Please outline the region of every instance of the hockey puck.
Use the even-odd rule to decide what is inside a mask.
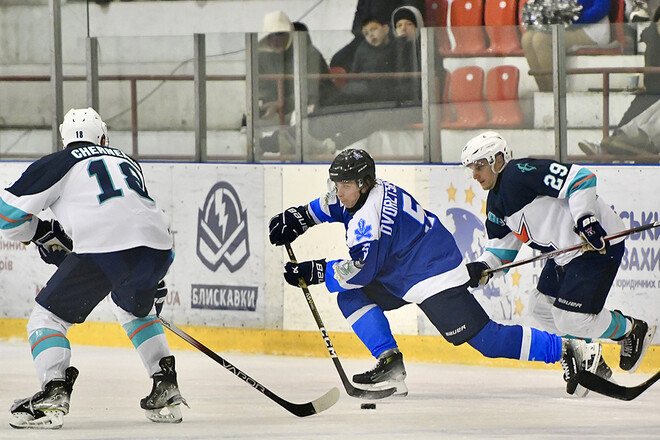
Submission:
[[[362,404],[361,405],[361,409],[374,410],[376,409],[376,404],[374,403],[364,403]]]

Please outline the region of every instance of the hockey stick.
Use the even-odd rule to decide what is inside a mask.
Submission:
[[[365,399],[380,399],[391,396],[396,391],[396,387],[379,390],[366,390],[355,387],[348,378],[342,366],[326,330],[319,313],[316,307],[312,296],[303,278],[299,277],[299,284],[303,292],[318,327],[325,342],[326,346],[348,395],[353,397]],[[297,265],[297,261],[290,244],[286,242],[285,246],[291,262]]]
[[[558,255],[581,249],[586,243],[575,245],[570,247],[540,254],[536,256],[521,260],[505,264],[496,268],[485,270],[489,274],[519,266],[540,260],[552,258]],[[604,237],[605,242],[618,238],[650,229],[660,226],[660,221],[626,230]]]
[[[645,391],[660,379],[660,370],[651,377],[642,383],[636,386],[628,387],[616,384],[597,375],[585,370],[578,372],[577,379],[580,384],[586,388],[600,394],[617,399],[625,401],[633,400]]]
[[[301,417],[308,416],[319,413],[333,406],[339,399],[340,394],[338,388],[334,387],[322,396],[310,402],[299,404],[293,403],[283,399],[272,392],[264,386],[194,338],[162,317],[159,318],[162,324],[171,331],[211,358],[254,388],[294,415]]]

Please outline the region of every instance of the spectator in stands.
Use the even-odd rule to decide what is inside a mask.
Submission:
[[[263,32],[268,34],[259,41],[258,53],[258,70],[260,75],[269,74],[293,74],[294,70],[293,35],[294,30],[307,31],[306,25],[299,23],[294,25],[286,14],[281,11],[274,11],[265,15],[264,19]],[[292,80],[285,80],[282,84],[282,101],[279,97],[278,82],[273,80],[260,79],[258,88],[259,110],[259,117],[255,119],[255,125],[262,131],[270,127],[288,124],[294,109],[294,86]],[[307,103],[310,110],[318,106],[331,101],[336,90],[331,80],[310,77],[308,81],[308,98]],[[329,74],[329,69],[327,63],[318,49],[312,44],[311,40],[307,34],[307,74]],[[260,145],[266,151],[279,151],[279,141],[283,138],[290,138],[288,129],[284,131],[276,130],[269,136],[261,140]]]
[[[396,67],[396,72],[412,72],[417,73],[421,72],[421,53],[420,30],[424,25],[421,13],[415,6],[403,6],[398,8],[393,12],[391,20],[395,35]],[[398,80],[396,92],[398,102],[421,102],[421,77],[413,77]],[[437,86],[438,93],[442,93],[444,85],[443,57],[437,52],[434,57],[436,76],[439,80]]]
[[[378,17],[368,17],[363,20],[362,29],[364,39],[358,46],[350,69],[350,73],[393,73],[396,69],[396,57],[395,46],[392,33],[388,22]],[[356,103],[390,101],[395,97],[394,90],[396,86],[396,80],[389,78],[374,79],[370,78],[349,80],[341,92],[339,103]]]
[[[578,142],[580,149],[588,155],[607,154],[624,154],[628,155],[660,153],[660,73],[645,73],[643,77],[644,87],[637,94],[624,114],[617,127],[613,131],[612,135],[604,138],[598,143],[585,140]],[[644,53],[645,67],[660,67],[660,6],[654,12],[652,23],[640,33],[640,41],[646,44],[646,49]]]
[[[330,62],[330,67],[342,67],[345,71],[349,72],[352,64],[355,52],[358,46],[364,39],[362,32],[362,23],[365,18],[370,17],[378,17],[389,20],[394,10],[401,6],[408,5],[416,7],[421,13],[423,17],[425,13],[425,0],[358,0],[353,22],[352,27],[353,39],[333,56]]]
[[[577,0],[578,4],[582,6],[579,16],[565,32],[565,42],[566,47],[569,53],[576,48],[605,46],[609,43],[611,34],[609,24],[610,0]],[[539,23],[532,23],[523,34],[521,41],[524,53],[530,68],[534,72],[552,70],[552,35],[547,28],[534,26]],[[553,88],[552,75],[548,74],[533,74],[539,89],[543,92],[551,92]],[[570,2],[562,2],[562,4],[570,5]]]
[[[310,115],[310,131],[320,138],[330,136],[327,140],[338,149],[342,149],[359,141],[378,131],[400,127],[405,127],[422,122],[421,101],[421,76],[401,78],[392,81],[393,87],[388,88],[390,102],[366,109],[362,107],[357,111],[350,106],[342,107],[345,111],[322,115]],[[393,55],[395,72],[421,72],[420,28],[424,26],[420,11],[412,6],[402,6],[393,12],[391,20],[395,35],[392,44],[394,48]],[[444,70],[441,56],[436,53],[435,60],[436,75],[439,79],[438,88],[441,94],[444,80]],[[346,96],[342,89],[341,97]]]

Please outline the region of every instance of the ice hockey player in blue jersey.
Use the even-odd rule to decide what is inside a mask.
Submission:
[[[453,237],[434,214],[425,210],[408,192],[389,182],[376,178],[374,161],[365,150],[347,149],[338,154],[329,168],[331,190],[328,194],[312,201],[307,205],[290,208],[272,218],[269,225],[269,239],[274,246],[290,243],[312,226],[326,222],[344,223],[350,259],[328,261],[324,259],[286,264],[284,276],[289,284],[296,286],[301,276],[308,285],[323,283],[329,291],[336,292],[339,308],[356,334],[378,361],[373,369],[352,377],[357,386],[375,389],[396,386],[396,395],[406,396],[407,392],[403,359],[384,313],[410,303],[416,303],[446,340],[457,346],[466,342],[485,356],[551,363],[561,361],[565,374],[573,385],[578,386],[575,376],[581,368],[592,372],[600,358],[600,346],[595,343],[561,338],[553,334],[520,325],[502,325],[492,321],[466,287],[470,277]]]
[[[71,351],[67,333],[74,324],[84,322],[91,311],[111,292],[111,307],[138,352],[153,383],[151,393],[139,402],[149,420],[156,422],[181,422],[180,404],[185,402],[179,391],[174,358],[170,353],[162,325],[157,317],[167,292],[163,279],[173,261],[172,242],[168,219],[148,193],[140,165],[120,150],[109,147],[106,125],[94,109],[71,109],[65,116],[60,128],[64,149],[43,157],[30,165],[18,180],[0,192],[0,228],[7,239],[36,244],[42,260],[59,267],[36,297],[36,304],[28,320],[27,329],[33,360],[42,389],[31,397],[16,400],[12,406],[10,425],[15,428],[55,429],[63,426],[63,416],[69,413],[70,397],[79,370],[70,365]],[[37,215],[49,208],[58,220],[43,220]],[[99,366],[99,377],[107,366]]]
[[[471,288],[484,284],[490,279],[486,270],[513,261],[523,243],[540,252],[547,252],[572,246],[582,238],[584,245],[581,250],[558,255],[553,259],[548,259],[540,275],[534,300],[533,313],[546,330],[557,334],[589,339],[610,339],[620,343],[620,369],[632,372],[638,368],[655,332],[655,327],[639,319],[624,315],[621,311],[605,309],[604,305],[624,253],[624,239],[620,238],[606,242],[604,236],[624,230],[623,222],[613,210],[597,193],[597,176],[588,169],[576,164],[565,164],[550,160],[530,159],[513,159],[507,142],[496,132],[489,131],[472,138],[462,150],[461,160],[471,176],[488,192],[486,228],[488,239],[484,252],[477,260],[468,264]],[[611,370],[602,360],[596,373],[606,378],[611,377]]]

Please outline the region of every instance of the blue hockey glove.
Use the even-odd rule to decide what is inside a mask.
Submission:
[[[305,206],[289,208],[283,212],[271,218],[269,225],[269,238],[272,245],[282,245],[293,242],[296,238],[308,229],[315,224],[313,220],[309,215]]]
[[[156,292],[154,296],[155,301],[155,305],[156,315],[159,316],[162,310],[168,291],[164,280],[161,280],[158,284],[156,288]]]
[[[325,258],[321,260],[315,260],[298,263],[297,264],[290,262],[286,263],[284,275],[285,280],[291,285],[296,287],[300,286],[299,279],[301,276],[307,285],[325,283],[325,273],[326,263]]]
[[[582,237],[589,245],[583,248],[583,252],[591,250],[604,251],[605,249],[605,242],[604,237],[607,235],[605,230],[602,227],[597,219],[594,215],[586,215],[578,219],[574,231]]]
[[[68,254],[72,252],[73,248],[73,241],[66,233],[60,223],[56,220],[45,221],[38,219],[39,223],[35,235],[32,240],[37,247],[41,258],[44,262],[58,266],[62,263]]]
[[[485,262],[477,261],[475,262],[467,263],[466,265],[470,278],[467,286],[474,288],[485,285],[489,280],[492,276],[492,273],[485,272],[490,268]]]

